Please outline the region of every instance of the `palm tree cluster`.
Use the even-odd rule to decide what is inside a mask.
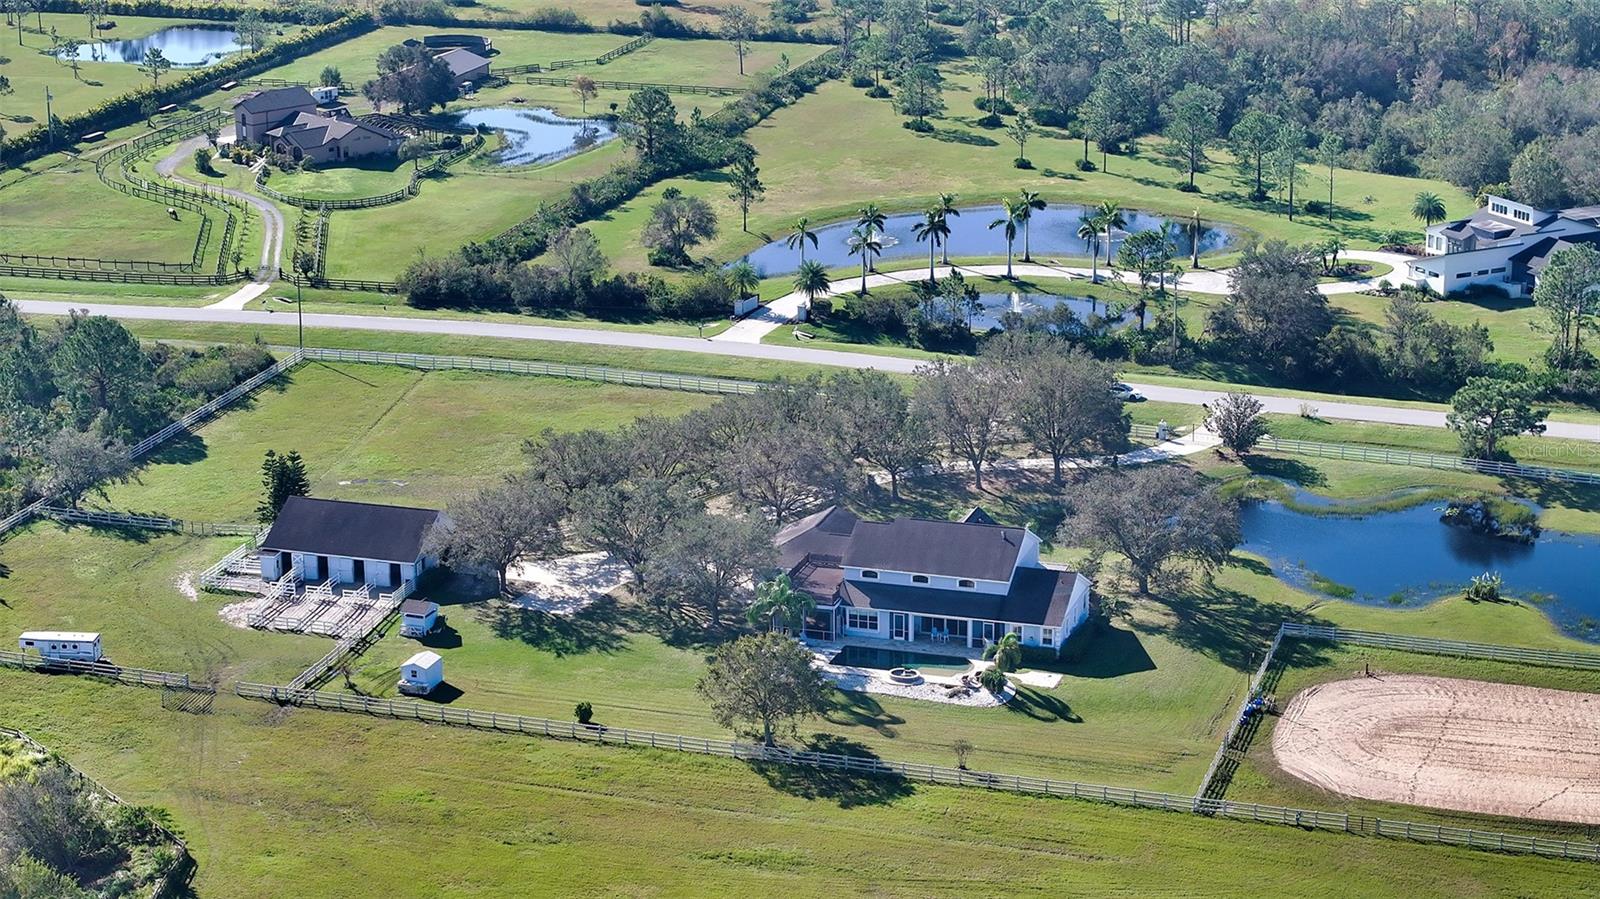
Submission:
[[[1109,265],[1111,258],[1111,236],[1113,231],[1126,227],[1127,222],[1119,206],[1109,201],[1104,201],[1089,214],[1081,218],[1077,236],[1089,244],[1091,251],[1091,283],[1100,284],[1098,265],[1100,245],[1099,240],[1103,233],[1105,240],[1105,257]]]

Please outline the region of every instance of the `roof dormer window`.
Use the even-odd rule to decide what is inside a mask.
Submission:
[[[874,570],[863,570],[861,574],[864,579],[879,579],[879,573]]]
[[[927,575],[915,574],[911,577],[912,582],[916,584],[927,584],[931,581]]]

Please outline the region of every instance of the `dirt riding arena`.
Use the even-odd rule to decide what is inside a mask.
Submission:
[[[1459,679],[1398,675],[1355,678],[1308,688],[1293,698],[1275,727],[1272,748],[1278,764],[1289,773],[1316,786],[1351,797],[1486,814],[1588,824],[1600,823],[1600,695]]]

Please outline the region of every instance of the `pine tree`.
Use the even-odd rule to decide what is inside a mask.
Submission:
[[[290,496],[309,496],[309,481],[303,459],[296,450],[281,456],[269,449],[266,453],[261,469],[262,476],[263,498],[257,510],[258,520],[263,523],[273,522]]]

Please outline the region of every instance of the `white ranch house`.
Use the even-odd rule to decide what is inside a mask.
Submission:
[[[1557,211],[1542,210],[1504,198],[1490,195],[1486,205],[1467,218],[1436,224],[1425,231],[1425,255],[1409,263],[1408,281],[1417,286],[1425,285],[1443,296],[1476,286],[1496,287],[1516,298],[1531,295],[1539,277],[1552,255],[1575,244],[1586,243],[1600,247],[1600,206],[1578,207]]]
[[[289,498],[259,548],[261,578],[269,585],[293,570],[299,581],[313,585],[329,581],[336,585],[364,585],[389,590],[414,581],[438,561],[426,553],[427,536],[443,516],[438,510],[298,497]]]
[[[34,651],[46,659],[88,662],[99,662],[103,656],[101,634],[92,632],[28,631],[21,634],[18,641],[19,649],[24,652]]]
[[[1039,538],[1028,529],[997,525],[980,509],[973,509],[961,522],[903,518],[887,522],[866,521],[836,505],[785,528],[776,538],[781,560],[796,588],[809,593],[818,603],[804,630],[807,637],[830,641],[853,638],[964,647],[975,652],[1008,633],[1016,633],[1024,645],[1059,650],[1089,615],[1090,580],[1080,574],[1041,563]]]

